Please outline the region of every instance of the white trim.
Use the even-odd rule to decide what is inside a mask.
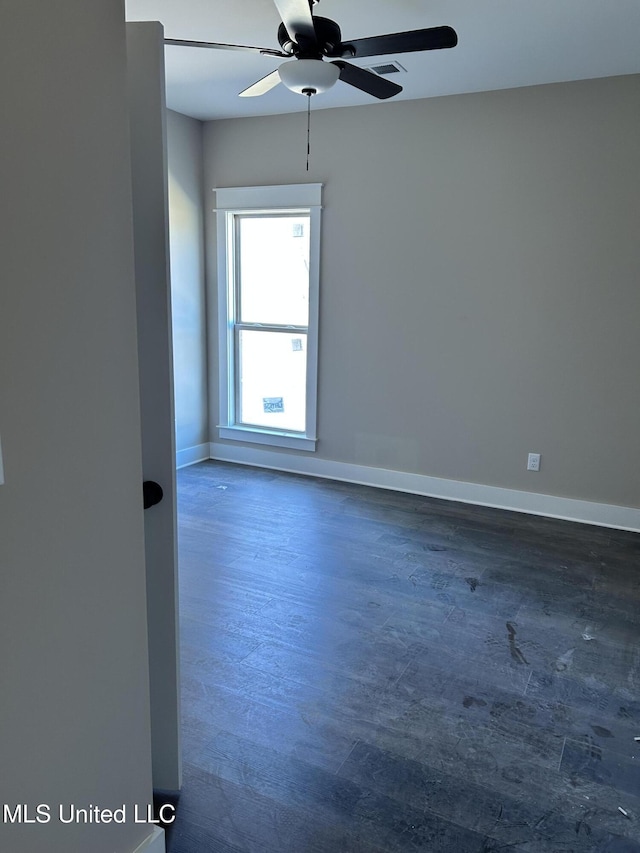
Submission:
[[[312,441],[314,451],[317,427],[317,388],[318,366],[319,311],[321,229],[321,217],[320,206],[310,207],[309,288],[309,318],[307,336],[306,410],[305,415],[306,437]]]
[[[225,445],[213,441],[210,445],[210,457],[214,459],[376,487],[460,502],[636,532],[640,532],[640,509],[522,491],[466,482],[333,461],[310,456],[294,456],[252,447]]]
[[[252,210],[276,207],[290,207],[294,208],[320,206],[322,183],[226,188],[212,188],[216,195],[216,210]]]
[[[163,828],[157,826],[153,828],[152,833],[131,853],[165,853],[166,849],[165,844],[165,833]]]
[[[209,447],[209,443],[205,443],[176,451],[176,468],[179,469],[210,458]]]
[[[232,425],[233,426],[218,426],[219,437],[227,440],[240,441],[268,445],[290,449],[296,449],[313,452],[316,447],[316,439],[291,433],[277,433],[258,428]]]
[[[232,336],[228,333],[233,320],[234,308],[230,300],[228,260],[233,257],[232,235],[228,232],[226,215],[217,215],[217,288],[218,310],[218,344],[219,418],[226,424],[230,422],[229,414],[233,409],[229,379],[230,372],[229,367],[233,362],[233,353]]]

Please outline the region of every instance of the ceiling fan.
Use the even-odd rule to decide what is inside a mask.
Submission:
[[[401,86],[366,69],[346,61],[343,57],[354,58],[456,47],[458,34],[450,27],[443,26],[351,40],[343,42],[340,28],[337,23],[329,19],[313,15],[311,7],[320,0],[273,0],[282,21],[277,32],[280,49],[188,40],[166,39],[164,44],[250,52],[287,59],[275,70],[239,93],[243,98],[263,95],[281,82],[291,90],[309,96],[326,91],[340,80],[379,99],[390,98],[402,91]]]

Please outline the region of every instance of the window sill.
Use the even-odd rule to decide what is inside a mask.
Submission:
[[[317,439],[290,433],[283,433],[240,426],[218,426],[220,438],[228,440],[268,445],[278,447],[315,452]]]

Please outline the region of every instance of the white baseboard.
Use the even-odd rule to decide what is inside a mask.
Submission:
[[[498,487],[320,459],[316,457],[290,455],[253,447],[225,445],[212,441],[209,452],[211,459],[238,463],[365,485],[460,502],[636,532],[640,532],[640,509],[502,488]]]
[[[210,445],[206,443],[198,445],[180,450],[176,452],[176,467],[179,469],[210,458]]]
[[[159,827],[154,827],[151,834],[132,853],[165,853],[166,849],[165,844],[165,833],[163,828]]]

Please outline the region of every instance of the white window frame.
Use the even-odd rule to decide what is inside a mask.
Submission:
[[[218,327],[219,437],[225,439],[314,452],[317,442],[317,383],[318,349],[320,228],[322,184],[297,184],[261,187],[216,188],[218,297]],[[305,432],[295,432],[236,423],[236,389],[234,349],[234,331],[236,323],[235,217],[240,214],[265,214],[270,213],[308,213],[310,218],[309,296],[309,317],[307,337],[307,356]]]

